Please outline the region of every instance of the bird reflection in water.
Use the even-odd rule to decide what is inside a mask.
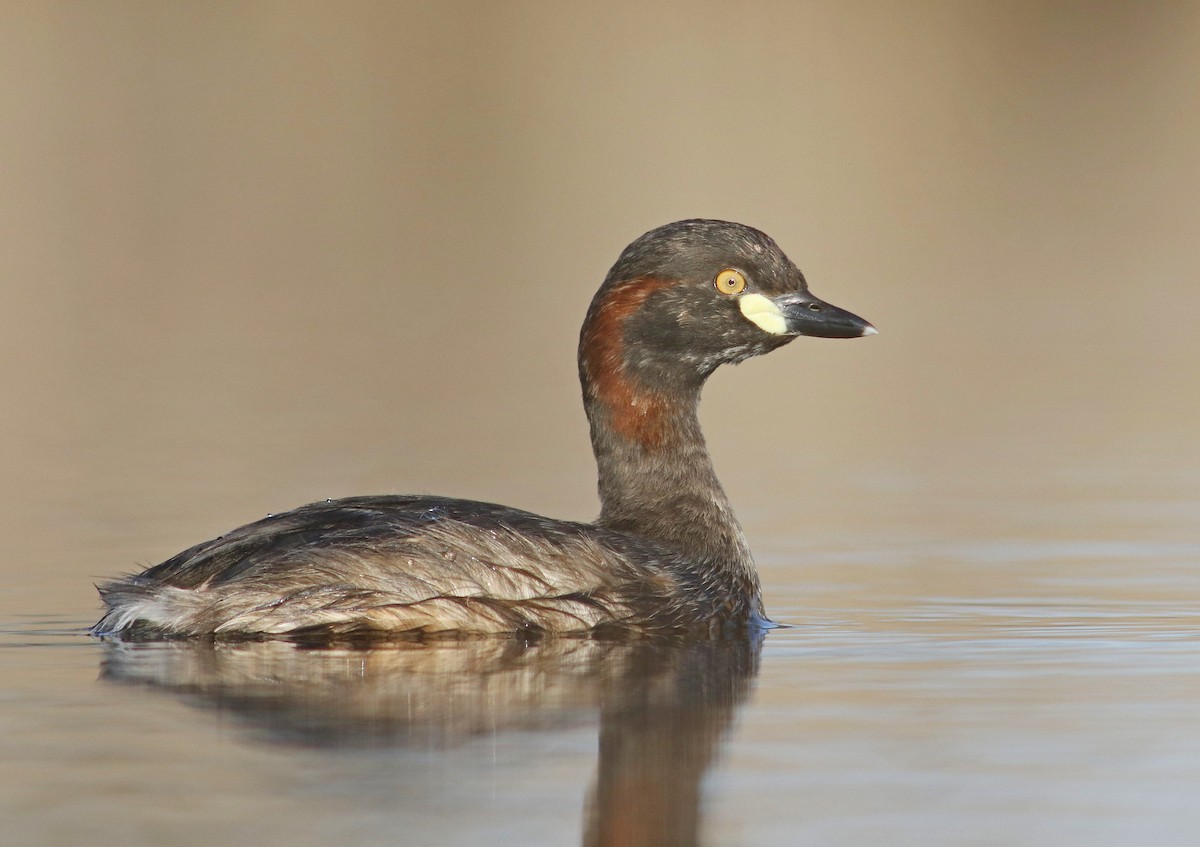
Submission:
[[[279,743],[332,747],[383,746],[437,748],[495,732],[546,730],[586,724],[599,710],[599,762],[585,817],[584,845],[693,845],[701,838],[700,784],[756,673],[762,640],[758,637],[708,641],[620,640],[553,638],[530,643],[512,638],[381,642],[365,646],[311,646],[285,641],[237,642],[105,642],[101,678],[126,684],[145,685],[184,696],[189,703],[236,717],[245,727]]]

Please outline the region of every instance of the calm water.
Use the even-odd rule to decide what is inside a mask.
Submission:
[[[730,844],[1193,844],[1200,836],[1196,796],[1200,783],[1200,546],[1193,533],[1200,479],[1141,456],[1134,462],[1044,467],[1040,485],[1009,483],[980,463],[970,478],[902,479],[890,474],[834,486],[816,512],[823,529],[794,535],[769,503],[747,510],[774,616],[786,624],[757,643],[683,644],[479,641],[319,651],[278,644],[227,646],[100,643],[80,633],[95,612],[84,585],[66,591],[50,577],[7,596],[0,645],[0,812],[10,844],[207,844],[227,840],[273,844]]]

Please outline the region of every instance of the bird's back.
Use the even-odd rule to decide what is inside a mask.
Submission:
[[[588,524],[554,520],[496,504],[428,496],[373,496],[318,502],[263,519],[186,550],[145,572],[101,587],[107,611],[94,632],[141,632],[154,636],[324,634],[387,632],[587,631],[601,625],[643,630],[652,618],[656,629],[685,625],[703,615],[703,591],[688,562],[654,542]]]

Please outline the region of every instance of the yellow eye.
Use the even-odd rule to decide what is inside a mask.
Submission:
[[[715,285],[718,291],[726,295],[735,295],[740,293],[745,289],[747,284],[744,275],[739,271],[732,269],[725,269],[718,274],[715,280]]]

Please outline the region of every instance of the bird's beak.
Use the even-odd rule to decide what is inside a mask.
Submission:
[[[772,302],[778,307],[786,325],[787,334],[831,338],[851,338],[877,334],[876,328],[859,316],[825,302],[807,292],[796,292],[773,298]]]
[[[805,290],[772,297],[757,293],[744,294],[738,301],[742,315],[768,333],[781,336],[804,336],[847,338],[876,334],[877,330],[865,320],[849,312],[822,301]]]

